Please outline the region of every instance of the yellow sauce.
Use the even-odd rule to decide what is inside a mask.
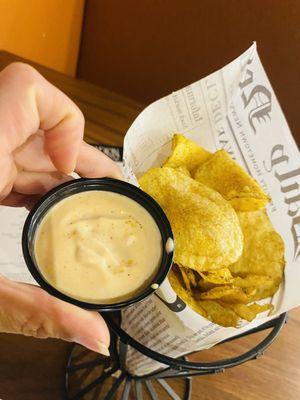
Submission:
[[[48,282],[60,291],[74,298],[84,301],[98,303],[112,303],[131,298],[147,286],[158,270],[162,255],[162,241],[159,229],[152,217],[140,204],[125,196],[114,193],[102,191],[89,191],[73,195],[63,200],[51,208],[41,222],[36,234],[35,243],[35,258],[41,273]]]

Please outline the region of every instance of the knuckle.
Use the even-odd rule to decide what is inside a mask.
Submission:
[[[47,338],[51,336],[46,323],[45,322],[45,321],[40,319],[34,315],[31,315],[21,324],[20,329],[20,333],[26,336],[31,336],[37,338]]]
[[[4,71],[10,74],[17,75],[15,74],[22,75],[26,74],[24,75],[31,77],[35,77],[39,74],[38,73],[35,68],[34,69],[31,65],[21,62],[14,62],[10,64],[2,71]]]
[[[37,305],[38,309],[35,307],[27,314],[20,327],[20,333],[26,336],[30,336],[38,338],[46,338],[51,336],[52,330],[51,325],[48,321],[47,305],[49,302],[49,295],[45,292],[40,290],[36,291],[34,289],[31,293],[32,303]]]

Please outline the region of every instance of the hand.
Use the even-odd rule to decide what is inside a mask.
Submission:
[[[116,164],[103,154],[83,141],[84,117],[76,105],[60,91],[48,82],[35,70],[26,64],[14,63],[3,70],[0,75],[0,203],[4,205],[30,207],[40,196],[53,187],[65,181],[72,179],[68,174],[74,171],[85,177],[98,177],[105,176],[121,178],[121,174]],[[108,355],[109,333],[103,320],[98,313],[84,310],[54,298],[38,287],[14,282],[0,276],[0,332],[19,333],[40,338],[53,337],[77,342],[90,349]]]

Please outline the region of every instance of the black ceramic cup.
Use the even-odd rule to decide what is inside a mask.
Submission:
[[[102,311],[108,311],[119,310],[134,304],[143,300],[156,291],[159,287],[166,277],[171,267],[173,260],[174,251],[172,230],[169,222],[164,212],[155,200],[140,189],[133,185],[119,180],[108,178],[102,178],[90,179],[82,178],[67,182],[51,190],[36,203],[30,212],[24,224],[22,236],[22,246],[24,259],[30,272],[38,284],[49,293],[55,297],[86,309]],[[160,231],[162,239],[162,254],[161,263],[155,276],[146,288],[131,298],[117,303],[107,304],[100,304],[87,302],[73,298],[59,291],[46,280],[40,271],[35,259],[35,236],[40,223],[48,211],[55,205],[62,200],[72,195],[83,192],[92,190],[99,191],[106,191],[117,193],[128,197],[135,201],[147,210],[155,221]]]

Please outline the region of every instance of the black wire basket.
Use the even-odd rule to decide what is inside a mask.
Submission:
[[[235,355],[230,358],[208,362],[190,362],[186,357],[173,358],[156,352],[144,346],[128,335],[120,326],[120,313],[102,313],[110,329],[112,338],[110,347],[111,357],[104,357],[88,350],[79,345],[74,345],[68,359],[65,378],[65,400],[100,400],[119,399],[123,400],[132,399],[141,400],[145,399],[158,400],[162,399],[185,400],[191,399],[192,385],[192,377],[196,375],[206,375],[219,373],[248,361],[262,356],[264,351],[273,343],[287,320],[287,314],[285,313],[274,319],[258,327],[240,335],[233,337],[218,344],[219,346],[229,341],[235,341],[245,336],[254,335],[258,332],[264,332],[265,336],[261,339],[251,348],[242,354]],[[141,376],[135,376],[128,372],[126,365],[127,350],[130,346],[147,357],[166,365],[166,367],[147,375]]]
[[[191,399],[192,387],[192,377],[196,375],[206,375],[219,373],[261,356],[266,349],[270,346],[279,334],[287,320],[287,313],[282,314],[278,317],[256,328],[221,342],[218,346],[230,341],[236,341],[245,336],[253,336],[254,346],[242,354],[236,354],[229,358],[207,362],[195,362],[189,361],[189,356],[174,358],[154,351],[135,340],[121,328],[121,315],[119,312],[101,313],[110,329],[111,335],[110,357],[104,357],[88,350],[77,344],[73,346],[67,362],[65,377],[65,400],[100,400],[118,399],[122,400],[133,399],[141,400],[145,399],[158,400],[162,399],[185,400]],[[127,353],[130,346],[147,357],[165,365],[165,367],[146,375],[136,376],[129,372],[126,365]],[[116,161],[120,161],[122,157],[122,148],[98,145],[98,148]],[[263,338],[257,336],[257,332],[263,332]]]

